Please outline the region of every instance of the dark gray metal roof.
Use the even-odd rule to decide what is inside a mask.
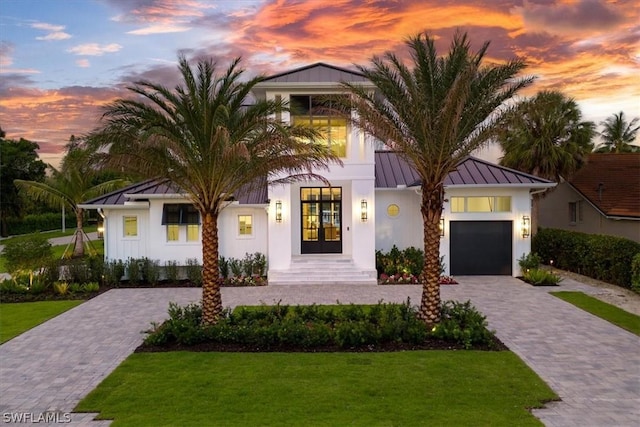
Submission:
[[[495,185],[499,186],[506,185],[516,185],[536,187],[547,187],[553,185],[552,181],[544,179],[469,156],[462,160],[457,166],[455,170],[448,174],[444,182],[444,186],[463,185],[473,185],[484,186]],[[375,188],[396,188],[400,186],[415,186],[420,185],[420,178],[412,166],[396,152],[390,151],[377,151],[375,155]]]
[[[107,206],[124,205],[126,201],[139,200],[151,195],[179,195],[184,193],[181,189],[171,183],[167,179],[155,180],[151,179],[128,186],[85,202],[83,205],[91,205],[96,207]],[[266,204],[268,197],[267,187],[265,178],[256,181],[256,183],[243,186],[233,198],[241,204]]]
[[[359,72],[319,62],[317,63],[291,70],[265,78],[262,82],[277,83],[329,83],[350,82],[367,82],[368,80]]]

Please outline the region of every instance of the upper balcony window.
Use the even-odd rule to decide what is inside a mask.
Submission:
[[[295,125],[301,124],[310,126],[316,129],[320,134],[320,142],[324,142],[329,146],[333,153],[342,158],[346,158],[347,144],[347,119],[331,113],[334,102],[329,95],[291,95],[290,99],[291,115],[291,122]]]

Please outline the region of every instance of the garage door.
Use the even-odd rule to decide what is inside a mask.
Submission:
[[[451,221],[450,226],[450,267],[452,275],[512,275],[512,221]]]

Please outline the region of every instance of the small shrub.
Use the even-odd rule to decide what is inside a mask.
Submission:
[[[110,260],[105,263],[104,270],[103,279],[105,284],[109,286],[118,286],[120,283],[125,273],[126,268],[122,260]]]
[[[10,279],[6,279],[0,282],[0,293],[13,294],[25,294],[29,292],[27,286],[21,284],[14,278]]]
[[[263,253],[257,252],[255,253],[254,254],[254,274],[255,274],[262,277],[262,276],[266,276],[267,262],[266,256]]]
[[[8,272],[13,275],[16,272],[22,270],[37,270],[49,262],[53,257],[50,242],[41,234],[35,234],[20,240],[9,241],[5,246],[1,254],[5,259],[5,264]]]
[[[129,258],[125,265],[129,284],[134,286],[139,284],[142,280],[141,269],[140,261],[137,259]]]
[[[158,283],[160,278],[160,270],[159,261],[150,259],[145,257],[140,260],[141,267],[140,272],[142,279],[142,281],[152,285]]]
[[[631,289],[635,291],[640,293],[640,252],[633,257],[632,263],[632,268],[631,266],[632,274],[632,278]]]
[[[87,282],[92,280],[92,275],[91,270],[86,259],[80,258],[75,259],[65,260],[63,267],[64,273],[64,281],[83,283]]]
[[[67,295],[69,292],[69,284],[66,282],[57,282],[53,284],[53,286],[54,292],[59,295]]]
[[[230,258],[229,261],[229,267],[234,277],[241,277],[243,272],[243,266],[241,260],[236,259],[234,258]]]
[[[525,281],[535,286],[552,285],[554,286],[559,284],[563,280],[560,277],[548,271],[542,269],[538,269],[534,268],[529,270],[524,273],[523,277]]]
[[[177,261],[166,261],[165,264],[165,274],[166,280],[170,283],[177,283],[179,280],[179,267]]]
[[[99,284],[96,282],[90,282],[83,285],[82,286],[82,290],[87,293],[89,293],[98,292],[100,288]]]
[[[202,267],[199,262],[196,258],[190,258],[186,260],[186,271],[187,279],[192,283],[197,286],[202,286]]]
[[[443,339],[458,342],[468,349],[476,345],[483,345],[491,347],[494,343],[493,338],[493,333],[487,329],[488,325],[486,317],[479,312],[469,301],[462,303],[454,301],[447,301],[442,304],[441,319],[440,324],[436,326],[432,332],[434,336]]]
[[[227,279],[229,276],[229,264],[228,260],[224,257],[223,256],[219,258],[219,267],[220,275],[223,279]]]
[[[522,273],[525,273],[527,270],[536,269],[539,267],[542,261],[541,257],[534,252],[530,252],[530,253],[526,255],[524,254],[518,259],[518,263]]]
[[[69,283],[68,288],[69,292],[76,294],[81,293],[83,290],[82,286],[80,283],[74,282],[70,284]]]
[[[241,262],[241,267],[244,274],[244,275],[249,277],[253,275],[254,269],[254,258],[252,254],[246,253],[245,252],[245,256]]]

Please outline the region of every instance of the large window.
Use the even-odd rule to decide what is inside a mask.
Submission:
[[[187,241],[199,241],[199,228],[200,220],[199,213],[193,205],[189,204],[166,204],[163,206],[162,225],[166,225],[167,241],[172,242],[180,240],[180,226],[186,226],[186,233]]]
[[[456,213],[461,213],[465,212],[474,213],[511,212],[511,196],[484,196],[480,197],[472,196],[469,197],[451,197],[451,212]]]
[[[339,95],[330,96],[326,95],[291,95],[290,101],[291,111],[291,120],[292,124],[300,124],[310,126],[316,129],[320,134],[320,141],[326,143],[336,155],[342,158],[346,157],[347,143],[347,120],[330,111],[335,107],[335,101]]]
[[[124,237],[138,237],[137,216],[123,216],[124,233]]]

